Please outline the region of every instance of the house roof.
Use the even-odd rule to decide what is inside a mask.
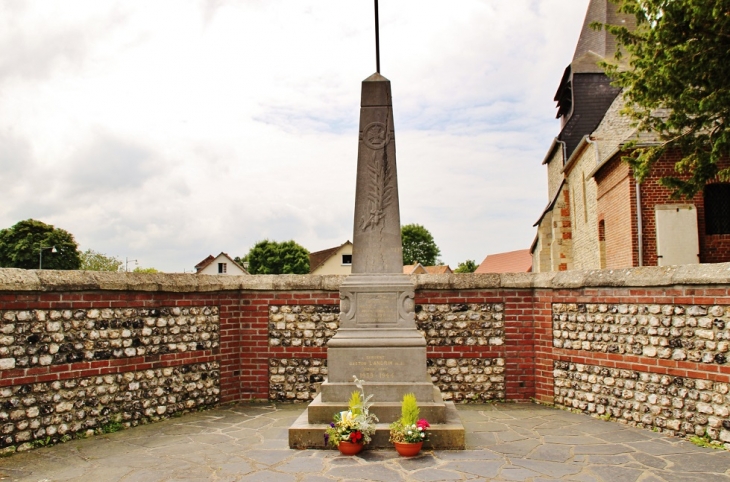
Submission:
[[[417,263],[413,265],[404,265],[403,268],[403,274],[411,275],[414,274],[427,274],[428,272],[426,268],[422,265],[419,263]]]
[[[343,247],[349,244],[353,244],[348,240],[340,246],[338,246],[315,252],[309,254],[310,268],[310,273],[312,273],[321,266],[329,259],[336,254]]]
[[[449,266],[450,265],[440,265],[436,266],[428,266],[424,267],[428,274],[449,274],[453,272]]]
[[[199,271],[203,269],[213,262],[215,258],[211,255],[208,255],[206,258],[199,263],[195,265],[196,272],[197,271]]]
[[[565,178],[563,178],[560,185],[557,190],[552,200],[550,201],[541,214],[538,220],[534,223],[533,227],[537,227],[546,215],[548,213],[553,209],[562,190],[562,189],[566,182]]]
[[[556,148],[560,147],[563,154],[563,163],[564,165],[566,160],[565,155],[566,154],[564,149],[562,149],[564,143],[556,137],[553,140],[549,149],[542,162],[542,165],[546,165],[552,160],[554,152]]]
[[[249,274],[246,269],[241,266],[225,252],[221,252],[218,256],[214,257],[211,254],[202,261],[196,265],[195,264],[196,273],[198,273],[214,262],[221,257],[223,257],[230,261],[231,263],[245,273]]]
[[[514,251],[488,255],[475,271],[475,273],[502,273],[525,272],[531,271],[532,265],[532,256],[529,249],[525,249]]]

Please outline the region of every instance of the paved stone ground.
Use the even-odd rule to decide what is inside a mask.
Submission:
[[[663,481],[730,481],[730,452],[701,448],[679,439],[538,405],[508,404],[457,406],[467,430],[467,451],[424,451],[416,458],[401,458],[392,450],[367,450],[356,457],[345,457],[332,450],[289,450],[287,444],[287,428],[303,410],[303,405],[264,405],[238,404],[189,415],[159,423],[31,451],[0,459],[0,481],[86,481],[91,482],[132,481],[138,482],[173,481],[293,481],[310,482],[335,480],[414,481],[488,480],[505,481]]]

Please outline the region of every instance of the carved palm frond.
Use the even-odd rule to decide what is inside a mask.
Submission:
[[[373,153],[372,161],[367,165],[368,179],[368,192],[367,196],[369,207],[367,217],[363,216],[361,220],[361,230],[378,226],[384,218],[384,211],[392,200],[393,187],[392,182],[392,173],[384,151],[383,152],[383,159],[379,159],[377,153]]]

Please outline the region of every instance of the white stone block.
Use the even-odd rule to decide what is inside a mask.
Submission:
[[[0,359],[0,370],[6,370],[13,369],[15,368],[16,362],[15,358],[4,358]]]

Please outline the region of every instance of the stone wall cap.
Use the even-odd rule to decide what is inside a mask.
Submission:
[[[80,271],[30,270],[10,268],[0,268],[0,291],[9,292],[110,291],[203,292],[228,291],[338,291],[347,275],[216,275]],[[416,290],[530,289],[579,289],[585,287],[648,287],[686,285],[730,285],[730,263],[595,270],[579,270],[539,273],[464,273],[411,275]]]

